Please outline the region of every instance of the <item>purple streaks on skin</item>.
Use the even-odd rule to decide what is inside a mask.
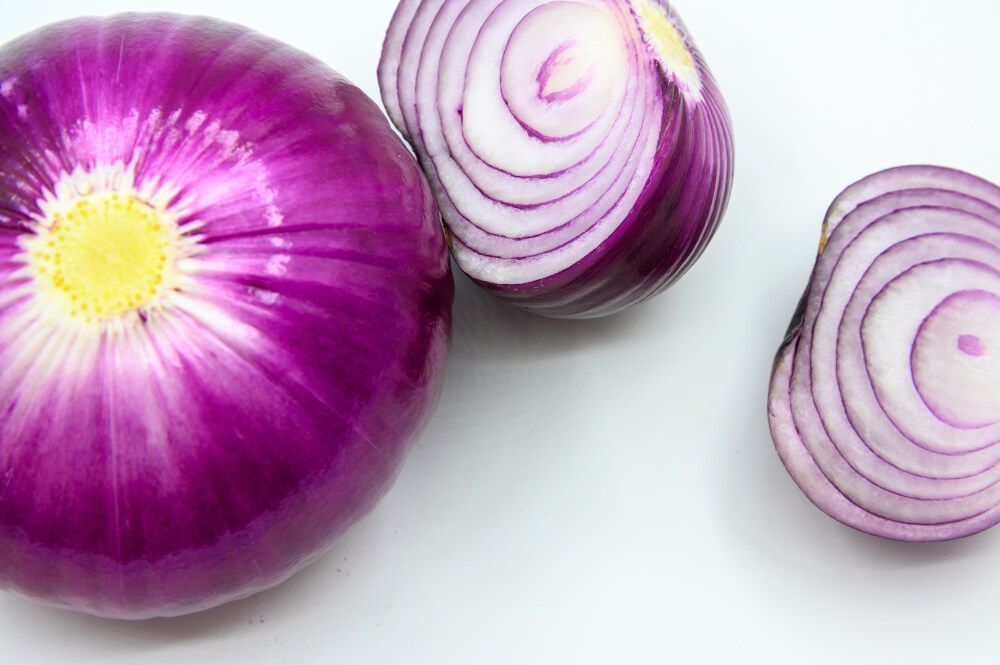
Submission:
[[[181,304],[142,327],[142,346],[103,343],[92,371],[59,370],[41,390],[46,400],[3,394],[6,361],[18,348],[0,339],[0,406],[0,452],[0,586],[51,604],[127,618],[180,614],[221,604],[273,585],[314,559],[389,488],[411,442],[427,420],[438,397],[449,342],[453,286],[435,205],[418,167],[372,101],[339,75],[305,54],[239,26],[203,18],[127,14],[104,19],[84,18],[44,28],[0,48],[0,81],[12,81],[0,105],[0,292],[11,286],[6,236],[24,233],[39,197],[64,171],[119,161],[133,164],[139,184],[159,179],[179,190],[174,202],[185,201],[182,229],[196,223],[202,251],[190,260],[198,289],[187,302],[224,314],[224,326]],[[30,106],[25,121],[7,96]]]
[[[985,348],[980,338],[976,336],[968,334],[961,334],[957,340],[957,348],[965,354],[973,356],[981,356],[985,352]]]
[[[565,52],[578,46],[575,41],[567,41],[555,49],[543,63],[536,78],[538,86],[538,97],[548,103],[570,99],[585,89],[594,78],[594,67],[592,66],[570,86],[564,89],[554,91],[548,94],[543,94],[553,73],[553,69],[569,64],[577,57],[572,54],[564,57]]]

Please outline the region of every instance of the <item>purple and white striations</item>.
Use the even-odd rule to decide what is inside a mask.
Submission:
[[[49,604],[122,618],[174,615],[203,609],[271,587],[314,559],[385,492],[438,398],[449,341],[453,286],[435,204],[419,168],[375,104],[350,83],[311,57],[242,27],[207,18],[127,14],[104,19],[82,18],[43,28],[0,47],[0,586]]]
[[[652,296],[676,281],[702,253],[722,218],[731,189],[733,160],[732,134],[728,112],[712,75],[676,13],[662,0],[402,0],[387,32],[379,68],[381,95],[392,120],[412,145],[433,187],[456,263],[477,283],[502,298],[541,314],[559,317],[594,317],[613,313]]]
[[[807,291],[775,362],[768,404],[770,427],[779,455],[797,484],[817,506],[839,521],[871,534],[907,541],[947,540],[978,532],[1000,522],[1000,188],[967,173],[934,166],[906,166],[881,171],[850,186],[833,202],[823,226],[820,251]]]

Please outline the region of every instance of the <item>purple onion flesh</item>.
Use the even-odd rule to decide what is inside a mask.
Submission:
[[[677,14],[663,0],[402,0],[387,32],[379,68],[380,89],[390,118],[411,143],[429,179],[442,213],[452,254],[464,273],[493,294],[538,313],[562,318],[608,315],[648,298],[677,280],[701,254],[722,218],[731,188],[733,160],[732,134],[728,112],[713,77]]]
[[[419,167],[372,100],[316,59],[245,28],[208,18],[126,14],[104,19],[83,18],[48,26],[0,47],[0,587],[54,605],[123,619],[182,614],[220,604],[272,586],[314,559],[386,491],[439,394],[449,340],[453,286],[435,204]]]
[[[807,291],[775,362],[768,403],[770,427],[779,455],[797,484],[818,507],[841,522],[871,534],[907,541],[945,540],[970,535],[1000,522],[1000,188],[967,173],[935,166],[906,166],[881,171],[848,187],[833,203],[824,222],[818,258]]]

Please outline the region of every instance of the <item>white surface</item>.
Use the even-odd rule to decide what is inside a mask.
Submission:
[[[764,414],[770,363],[810,271],[824,210],[841,188],[872,171],[900,163],[929,162],[959,167],[1000,183],[1000,39],[1000,4],[992,0],[843,0],[836,3],[728,0],[678,0],[678,8],[710,63],[731,106],[737,145],[736,178],[729,213],[704,257],[678,285],[649,303],[615,318],[590,322],[545,321],[498,304],[458,277],[453,350],[441,405],[388,497],[319,562],[270,592],[208,612],[179,619],[121,623],[43,608],[0,593],[0,663],[382,663],[482,665],[524,663],[996,663],[1000,656],[994,637],[1000,612],[1000,528],[959,542],[916,546],[884,541],[855,532],[820,513],[798,492],[774,453]],[[0,1],[0,42],[51,21],[81,14],[165,8],[217,16],[249,25],[319,56],[377,98],[375,67],[393,0],[253,3],[212,0],[59,2]]]

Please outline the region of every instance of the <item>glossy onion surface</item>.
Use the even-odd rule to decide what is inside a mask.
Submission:
[[[661,0],[402,0],[388,30],[378,71],[383,99],[391,119],[411,143],[434,189],[457,264],[477,283],[503,298],[541,314],[563,317],[590,317],[610,314],[641,301],[676,281],[705,249],[725,210],[732,182],[733,148],[729,115],[713,77],[677,14]]]
[[[127,14],[104,19],[82,18],[44,28],[0,47],[0,586],[47,603],[108,616],[134,618],[191,612],[245,596],[277,583],[315,558],[386,491],[438,397],[449,339],[452,280],[433,198],[416,163],[373,102],[341,76],[299,51],[241,27],[206,18]]]
[[[1000,520],[1000,188],[974,176],[942,167],[912,166],[884,170],[848,187],[832,204],[824,224],[819,256],[807,291],[776,360],[769,395],[769,421],[778,453],[798,485],[817,506],[838,520],[866,532],[895,539],[917,541],[949,539],[973,534]]]

